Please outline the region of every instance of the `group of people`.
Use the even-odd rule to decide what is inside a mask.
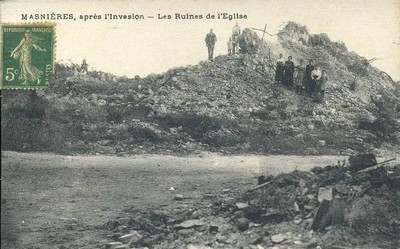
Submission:
[[[286,87],[290,88],[294,86],[299,90],[305,89],[307,94],[319,100],[323,99],[325,94],[326,84],[328,80],[327,74],[325,70],[321,70],[318,65],[314,65],[312,59],[309,60],[309,64],[305,66],[304,64],[304,60],[300,60],[300,65],[295,66],[292,60],[292,56],[289,56],[287,61],[283,58],[283,54],[280,54],[276,62],[276,70],[275,79],[276,83],[285,85]],[[297,68],[297,74],[294,78],[294,73]]]
[[[228,53],[229,55],[234,54],[238,54],[239,52],[239,37],[241,33],[241,31],[240,27],[237,22],[236,23],[232,30],[232,34],[228,42]],[[217,43],[217,38],[215,34],[211,28],[210,32],[206,35],[205,42],[208,49],[208,59],[212,61],[213,59],[213,53],[215,45],[216,41]]]
[[[305,89],[306,93],[317,100],[323,100],[325,93],[326,83],[329,79],[325,70],[321,70],[318,65],[314,65],[312,59],[309,60],[309,64],[305,65],[304,60],[300,60],[300,65],[295,66],[290,55],[286,61],[283,57],[283,54],[280,54],[276,62],[276,69],[275,80],[278,84],[282,84],[289,88],[296,87],[296,89],[301,90]],[[237,22],[232,30],[232,34],[228,42],[228,54],[239,54],[239,37],[241,33],[241,30]],[[206,36],[205,40],[208,51],[208,59],[212,61],[213,59],[213,52],[217,38],[212,29]]]

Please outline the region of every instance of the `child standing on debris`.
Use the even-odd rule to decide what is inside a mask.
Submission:
[[[328,77],[326,71],[324,70],[322,70],[322,74],[320,80],[319,79],[319,84],[320,100],[322,101],[324,97],[325,93],[326,85],[327,80],[328,82]]]
[[[299,65],[296,67],[298,71],[297,76],[295,82],[296,87],[298,90],[302,90],[304,83],[305,79],[305,75],[306,67],[304,65],[304,60],[301,59],[300,61],[300,65]]]
[[[227,42],[228,48],[228,54],[231,55],[232,54],[233,44],[232,38],[230,36],[228,43]]]
[[[283,54],[280,54],[279,57],[276,62],[276,69],[275,80],[277,84],[282,83],[284,78],[284,65],[285,61],[283,57]]]

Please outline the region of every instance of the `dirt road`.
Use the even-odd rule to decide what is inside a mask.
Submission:
[[[104,239],[107,233],[98,227],[110,219],[117,217],[132,208],[158,208],[168,206],[172,208],[184,205],[190,205],[191,201],[201,197],[206,193],[219,193],[225,189],[240,193],[256,185],[257,177],[262,174],[274,174],[291,171],[295,169],[307,170],[315,166],[325,166],[347,158],[334,156],[222,156],[214,154],[201,154],[190,157],[179,157],[159,155],[143,155],[128,157],[96,156],[64,156],[49,154],[28,154],[12,152],[2,152],[1,225],[2,235],[1,248],[95,248],[98,241]],[[173,200],[176,194],[181,194],[189,199],[179,202]],[[172,186],[176,190],[169,190]]]

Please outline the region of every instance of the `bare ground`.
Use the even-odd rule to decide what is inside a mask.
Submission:
[[[106,237],[107,231],[98,227],[110,219],[122,216],[127,209],[135,208],[140,209],[176,208],[183,205],[189,205],[206,193],[219,193],[226,189],[239,194],[256,185],[258,175],[273,174],[291,171],[295,169],[308,170],[315,166],[325,166],[347,158],[346,156],[222,156],[215,154],[199,154],[188,157],[180,157],[160,155],[142,155],[127,157],[101,156],[64,156],[49,154],[2,152],[1,226],[1,248],[98,248],[99,242]],[[190,198],[180,202],[174,201],[175,194],[180,194]],[[168,189],[175,187],[174,192]]]

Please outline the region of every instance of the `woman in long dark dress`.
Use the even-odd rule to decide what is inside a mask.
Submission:
[[[300,65],[299,65],[296,67],[298,71],[297,76],[295,81],[295,85],[298,90],[302,90],[304,86],[305,75],[306,67],[304,65],[304,60],[300,60]]]
[[[313,60],[311,59],[310,58],[309,63],[306,67],[305,79],[304,83],[305,82],[306,91],[311,97],[312,93],[312,88],[311,90],[312,85],[312,81],[311,74],[314,69]]]
[[[293,84],[293,80],[294,68],[294,63],[292,62],[292,58],[290,55],[288,58],[288,61],[285,62],[285,68],[284,79],[284,83],[287,87],[291,87]]]
[[[279,59],[277,59],[275,79],[276,83],[282,83],[284,79],[284,65],[285,61],[283,57],[283,54],[280,54],[279,57]]]

